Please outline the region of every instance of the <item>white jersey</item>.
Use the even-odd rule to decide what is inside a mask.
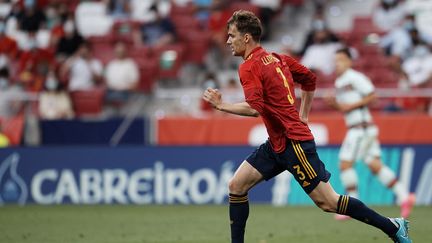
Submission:
[[[336,102],[344,104],[352,104],[357,102],[374,91],[374,87],[370,79],[361,73],[352,69],[347,69],[341,76],[337,78],[335,82],[336,90]],[[367,105],[353,110],[345,114],[345,122],[348,127],[363,123],[372,123],[372,118]]]

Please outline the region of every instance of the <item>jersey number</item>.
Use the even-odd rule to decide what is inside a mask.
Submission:
[[[290,104],[294,104],[294,100],[292,96],[290,88],[287,80],[285,76],[280,67],[276,67],[276,70],[278,74],[282,77],[284,84],[284,85],[287,89],[288,90],[288,94],[287,97]]]
[[[300,180],[304,180],[305,179],[305,175],[301,170],[299,165],[296,165],[292,167],[297,170],[296,171],[296,172],[299,177]]]

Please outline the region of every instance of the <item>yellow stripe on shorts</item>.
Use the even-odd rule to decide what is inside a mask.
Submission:
[[[307,159],[305,154],[303,150],[300,145],[296,142],[291,141],[293,145],[293,147],[297,157],[303,166],[310,179],[312,179],[316,177],[317,176],[316,172],[315,172]]]

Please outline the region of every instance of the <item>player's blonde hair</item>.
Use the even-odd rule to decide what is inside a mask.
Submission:
[[[257,16],[253,13],[249,11],[243,10],[237,10],[239,11],[235,11],[227,23],[227,25],[228,29],[230,25],[234,24],[237,28],[238,31],[243,34],[249,33],[252,37],[254,41],[259,42],[262,34],[262,27],[261,22]]]

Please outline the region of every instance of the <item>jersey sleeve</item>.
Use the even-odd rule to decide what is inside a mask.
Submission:
[[[239,74],[240,78],[243,88],[246,102],[254,109],[260,113],[262,113],[263,109],[263,89],[261,81],[259,77],[259,73],[260,67],[256,66],[248,65],[246,66],[241,66],[239,70]]]
[[[293,58],[289,56],[284,56],[285,61],[287,65],[288,65],[293,78],[293,81],[300,84],[301,85],[301,89],[305,91],[314,91],[316,88],[316,78],[315,74],[308,69]]]
[[[361,95],[366,96],[374,92],[374,87],[370,79],[366,76],[362,74],[358,73],[357,77],[353,78],[353,85],[354,87]]]

